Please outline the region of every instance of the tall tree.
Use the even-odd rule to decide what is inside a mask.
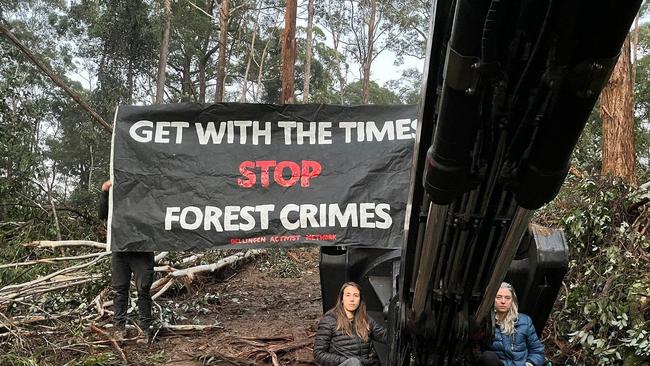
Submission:
[[[222,0],[220,11],[219,48],[218,59],[216,77],[215,102],[219,103],[223,101],[225,87],[226,65],[226,55],[228,40],[228,29],[230,17],[230,0]]]
[[[375,41],[374,37],[375,29],[375,25],[377,9],[377,5],[376,0],[370,0],[370,17],[368,23],[368,28],[367,43],[366,54],[363,62],[362,73],[362,86],[363,104],[367,104],[369,96],[369,90],[370,72],[373,59],[373,50]]]
[[[211,46],[213,28],[206,17],[206,22],[208,26],[204,32],[199,32],[200,36],[202,39],[197,57],[198,59],[197,68],[199,89],[198,94],[198,103],[205,103],[206,99],[207,77],[208,64],[210,63],[212,56],[219,48],[219,44],[213,45]],[[211,14],[215,5],[213,0],[206,0],[204,12],[206,14]]]
[[[400,104],[400,98],[390,90],[380,86],[375,82],[371,80],[368,86],[369,92],[369,98],[368,103],[375,104]],[[344,103],[354,105],[363,103],[363,97],[362,92],[363,86],[361,81],[356,81],[347,85],[344,94]]]
[[[171,0],[163,0],[164,16],[164,26],[161,39],[160,46],[159,62],[156,89],[156,96],[155,103],[158,104],[162,103],[164,94],[165,81],[166,75],[167,60],[169,52],[169,43],[171,23]]]
[[[602,92],[600,102],[600,113],[602,121],[603,139],[602,174],[621,178],[627,182],[633,184],[637,181],[635,171],[636,160],[635,143],[635,122],[633,113],[634,103],[632,71],[630,56],[630,38],[629,34],[623,45],[618,61],[608,82]]]
[[[261,11],[258,8],[252,32],[249,54],[248,54],[246,67],[243,78],[242,87],[242,93],[240,99],[241,102],[246,102],[248,93],[249,85],[249,71],[250,73],[252,63],[255,57],[255,46],[259,24]]]
[[[387,45],[395,54],[395,63],[402,63],[404,56],[414,57],[420,59],[424,59],[426,55],[426,48],[428,36],[428,29],[430,22],[431,0],[402,0],[389,3],[386,9],[385,14],[389,22],[393,23],[396,27],[398,31],[394,39]]]
[[[344,2],[339,0],[324,0],[317,2],[316,7],[317,12],[316,15],[330,34],[330,38],[332,42],[334,53],[334,65],[339,88],[338,92],[339,98],[338,102],[344,104],[344,92],[347,82],[348,67],[344,52],[348,51],[344,47],[340,47],[345,33],[347,32],[347,8]]]
[[[363,100],[368,101],[368,89],[371,72],[372,64],[377,57],[393,43],[396,37],[396,32],[397,26],[387,18],[386,13],[392,10],[388,5],[392,2],[388,0],[361,0],[363,1],[350,0],[344,9],[347,24],[346,35],[344,42],[348,50],[356,62],[359,66],[359,73],[362,86]]]
[[[286,0],[285,25],[282,37],[282,63],[281,86],[281,90],[280,103],[283,104],[293,103],[294,95],[294,73],[296,54],[296,44],[295,31],[297,11],[297,0]]]
[[[309,98],[311,74],[311,70],[313,39],[312,41],[313,31],[313,27],[314,7],[313,0],[308,0],[307,5],[307,9],[308,17],[307,21],[306,38],[306,47],[305,51],[306,53],[305,60],[304,75],[303,98],[303,103],[309,102]]]

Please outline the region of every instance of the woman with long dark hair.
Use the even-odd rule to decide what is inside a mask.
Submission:
[[[377,362],[371,351],[372,350],[371,341],[374,340],[386,344],[386,330],[367,315],[366,306],[361,294],[360,286],[353,282],[345,282],[340,290],[336,305],[323,316],[319,323],[314,346],[314,358],[319,365],[326,366],[348,366],[373,365]]]
[[[544,347],[537,335],[530,316],[518,312],[518,301],[514,288],[509,283],[503,282],[500,287],[495,298],[494,311],[495,317],[494,338],[488,350],[482,353],[478,363],[481,366],[542,366],[544,362]]]

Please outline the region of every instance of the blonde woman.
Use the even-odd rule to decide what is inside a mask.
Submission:
[[[544,362],[544,347],[537,335],[530,317],[518,312],[518,302],[514,288],[509,283],[503,282],[500,287],[495,298],[494,308],[495,312],[495,334],[488,351],[483,352],[478,362],[479,366],[542,366]]]
[[[350,366],[373,365],[377,363],[376,358],[371,355],[371,340],[386,343],[386,330],[367,315],[365,303],[362,298],[360,286],[353,282],[347,282],[341,287],[335,307],[328,311],[319,322],[313,352],[315,361],[321,366]]]

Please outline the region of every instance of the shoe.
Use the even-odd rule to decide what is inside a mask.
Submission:
[[[143,328],[143,332],[144,332],[143,338],[139,339],[135,342],[141,344],[145,343],[148,344],[152,344],[155,339],[156,333],[157,335],[157,330],[153,327],[149,327],[147,328]]]
[[[155,336],[155,331],[154,333],[153,329],[151,329],[145,332],[145,338],[147,342],[147,344],[152,344],[154,340]]]

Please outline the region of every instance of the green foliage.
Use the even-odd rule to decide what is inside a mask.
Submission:
[[[65,366],[106,366],[121,365],[121,362],[117,356],[110,352],[104,352],[102,353],[88,355],[81,359],[70,362],[65,364]]]
[[[59,129],[55,134],[46,140],[50,158],[56,162],[58,170],[70,180],[70,184],[75,188],[74,192],[90,192],[97,194],[101,183],[109,176],[110,136],[86,116],[78,105],[71,101],[61,101],[57,106],[56,112],[59,123]]]
[[[300,276],[300,270],[295,262],[287,255],[287,250],[284,248],[274,247],[268,249],[265,257],[258,261],[260,271],[265,272],[269,272],[278,277],[285,278],[296,278]]]
[[[379,86],[375,81],[370,81],[369,86],[369,96],[368,103],[371,104],[384,105],[397,104],[401,104],[400,98],[389,89]],[[346,86],[343,93],[343,98],[344,104],[356,105],[363,104],[362,95],[362,85],[360,81],[356,81]]]
[[[430,0],[404,0],[391,2],[386,15],[389,20],[396,25],[400,36],[394,38],[387,46],[396,53],[396,57],[395,64],[402,63],[405,55],[411,56],[421,59],[425,57],[426,53],[427,39],[429,31],[431,2]]]
[[[599,174],[602,164],[602,121],[600,118],[598,104],[592,111],[588,119],[574,151],[572,162],[576,167],[580,171],[590,175]]]
[[[423,74],[417,69],[412,68],[403,71],[402,76],[400,79],[388,81],[385,87],[397,95],[400,101],[405,104],[417,104],[421,101],[420,88]]]
[[[554,333],[551,338],[560,340],[552,346],[547,343],[551,356],[561,363],[600,365],[622,364],[626,358],[634,354],[648,362],[648,343],[641,341],[650,329],[650,317],[639,310],[642,294],[650,294],[650,275],[646,272],[650,265],[647,238],[637,231],[638,212],[632,213],[628,210],[632,204],[638,201],[638,192],[620,182],[591,179],[577,181],[570,179],[558,198],[541,212],[540,218],[550,213],[560,218],[558,223],[547,220],[546,224],[560,224],[564,226],[570,250],[569,272],[565,278],[566,291],[560,293],[557,305],[564,305],[553,313]],[[569,344],[561,350],[552,348],[561,344]]]
[[[14,355],[10,353],[4,355],[0,355],[0,364],[4,365],[17,366],[39,366],[38,362],[31,357],[26,357]]]

